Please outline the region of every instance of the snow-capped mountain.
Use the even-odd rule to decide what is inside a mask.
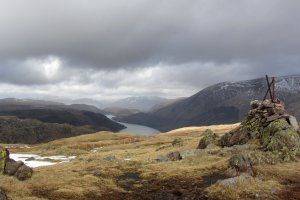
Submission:
[[[228,82],[219,83],[204,89],[192,96],[186,99],[147,114],[136,114],[119,119],[125,122],[143,124],[164,131],[186,126],[191,126],[232,123],[237,122],[244,118],[249,108],[250,101],[254,99],[263,99],[267,90],[267,84],[265,78],[261,78],[246,81]],[[300,118],[300,74],[295,75],[276,77],[276,93],[277,97],[284,101],[289,111],[297,117]]]

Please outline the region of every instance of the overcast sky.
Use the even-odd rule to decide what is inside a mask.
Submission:
[[[223,81],[241,80],[261,77],[267,74],[275,76],[300,73],[300,0],[294,0],[170,0],[24,0],[0,0],[0,97],[39,98],[53,97],[74,98],[115,99],[130,96],[155,95],[172,98],[191,95],[209,85]]]

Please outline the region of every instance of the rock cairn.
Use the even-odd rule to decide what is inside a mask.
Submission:
[[[255,118],[255,119],[260,121],[261,125],[264,127],[266,127],[272,122],[279,119],[286,119],[287,122],[297,131],[299,130],[299,126],[297,121],[295,117],[291,115],[289,115],[285,109],[285,106],[283,102],[278,99],[277,99],[273,102],[270,100],[261,101],[257,100],[253,101],[250,103],[251,107],[251,109],[248,114],[248,120]]]
[[[0,158],[1,168],[1,174],[12,176],[14,176],[20,180],[25,180],[32,177],[33,170],[22,162],[20,161],[16,161],[10,158],[9,153],[10,152],[6,149],[2,149],[4,150],[1,150]]]
[[[286,161],[295,159],[296,155],[300,150],[300,145],[299,126],[297,121],[295,117],[289,114],[285,109],[284,103],[277,99],[273,101],[269,100],[260,101],[256,100],[251,102],[251,108],[246,119],[242,122],[240,126],[226,134],[220,139],[220,145],[223,147],[228,147],[236,145],[242,145],[248,143],[253,144],[253,146],[258,146],[260,150],[267,152],[272,155],[273,158],[277,158]]]

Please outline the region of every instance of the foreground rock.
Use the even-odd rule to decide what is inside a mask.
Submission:
[[[182,160],[182,157],[179,151],[174,151],[176,152],[171,152],[166,155],[167,156],[159,155],[156,159],[156,161],[163,162],[171,161],[175,161]]]
[[[284,107],[284,103],[277,99],[274,103],[270,100],[260,101],[256,100],[251,102],[251,109],[248,114],[247,118],[242,122],[240,126],[230,132],[225,134],[221,139],[220,144],[224,147],[229,147],[235,145],[242,145],[248,143],[255,144],[261,149],[265,152],[272,154],[272,157],[276,157],[276,159],[284,160],[285,161],[294,160],[296,156],[300,149],[300,140],[298,123],[295,117],[288,114]]]
[[[20,180],[25,180],[31,178],[32,174],[33,174],[33,170],[22,162],[20,161],[16,161],[12,159],[11,160],[9,156],[9,152],[7,149],[3,149],[1,152],[0,160],[1,164],[1,173],[6,175],[13,176],[14,176]]]
[[[248,157],[242,154],[239,154],[232,156],[229,161],[229,167],[225,174],[226,175],[230,177],[241,176],[239,175],[253,176],[254,174],[251,161]]]
[[[198,145],[197,149],[203,149],[207,148],[207,146],[212,144],[214,145],[218,145],[218,137],[215,133],[214,134],[212,130],[208,129],[203,133],[203,136]]]

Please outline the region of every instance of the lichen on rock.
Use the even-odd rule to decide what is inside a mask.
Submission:
[[[219,144],[218,137],[219,139],[218,135],[217,135],[210,129],[208,129],[204,131],[203,136],[198,145],[197,149],[205,149],[208,145],[212,144],[217,145]]]
[[[251,102],[251,109],[248,114],[247,118],[242,122],[240,126],[226,134],[221,138],[220,143],[222,147],[230,147],[235,145],[239,145],[243,144],[250,143],[256,144],[256,149],[261,149],[266,154],[262,157],[271,156],[273,162],[275,158],[276,159],[285,161],[294,160],[296,156],[300,149],[300,137],[297,129],[296,122],[297,124],[296,118],[288,114],[284,107],[284,103],[277,99],[274,103],[270,100],[260,101],[256,100]]]

